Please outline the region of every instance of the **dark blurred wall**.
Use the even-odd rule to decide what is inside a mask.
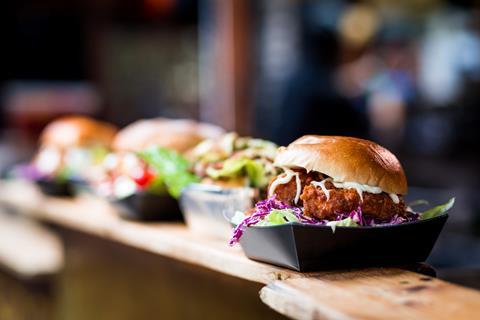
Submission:
[[[8,32],[12,41],[7,45],[10,53],[7,68],[9,77],[15,79],[68,80],[85,79],[87,68],[85,58],[85,52],[84,21],[78,9],[73,6],[53,8],[43,7],[35,2],[13,2],[12,11],[2,11],[2,19],[9,19]]]
[[[476,3],[465,1],[459,6],[439,1],[423,2],[410,1],[403,3],[332,1],[307,1],[293,2],[285,0],[273,1],[263,0],[254,5],[255,26],[256,67],[254,72],[256,134],[285,144],[305,133],[353,135],[373,139],[406,158],[429,157],[439,160],[453,159],[461,166],[470,166],[480,158],[480,151],[473,146],[480,144],[480,111],[476,107],[480,101],[478,90],[480,82],[480,9]]]
[[[365,137],[368,131],[365,115],[353,106],[354,105],[339,93],[335,85],[335,73],[341,58],[340,45],[337,32],[329,21],[316,21],[313,12],[323,5],[308,2],[298,3],[287,1],[263,1],[258,6],[260,31],[256,39],[258,47],[259,60],[262,64],[259,70],[257,85],[262,90],[257,90],[257,108],[262,111],[256,113],[257,133],[274,140],[281,144],[287,144],[303,134],[326,134],[349,135]],[[333,20],[340,8],[333,4],[329,9]]]
[[[87,83],[94,88],[101,99],[101,108],[94,114],[121,125],[125,125],[135,119],[162,115],[166,116],[195,117],[197,101],[196,89],[196,42],[197,2],[193,0],[93,1],[59,1],[55,0],[41,1],[24,0],[7,2],[1,10],[3,48],[6,55],[3,60],[1,84],[3,92],[11,82],[26,84],[30,87],[39,83]],[[6,110],[4,99],[0,110]],[[189,86],[181,90],[179,84]]]

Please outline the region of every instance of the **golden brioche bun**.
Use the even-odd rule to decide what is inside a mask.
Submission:
[[[280,147],[274,163],[277,166],[293,168],[303,168],[308,171],[316,171],[329,176],[338,182],[353,182],[381,188],[385,193],[407,194],[407,181],[402,167],[397,158],[389,151],[376,143],[366,140],[351,137],[306,135],[294,141],[287,147]]]
[[[204,139],[211,138],[215,138],[224,134],[224,130],[219,127],[212,125],[184,119],[177,119],[155,118],[156,119],[139,120],[127,126],[118,132],[113,142],[113,148],[117,151],[139,151],[154,145],[172,149],[180,153],[183,153],[195,146]]]
[[[111,143],[117,131],[116,127],[111,124],[83,116],[66,116],[56,119],[48,124],[43,131],[40,137],[40,141],[42,145],[52,145],[61,148],[66,148],[79,146],[98,145],[110,146]]]

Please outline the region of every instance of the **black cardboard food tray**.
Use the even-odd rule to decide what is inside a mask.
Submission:
[[[248,258],[284,267],[303,272],[310,271],[317,271],[334,268],[368,267],[381,266],[403,265],[426,261],[449,215],[443,215],[431,219],[395,225],[371,227],[337,227],[334,234],[329,226],[320,226],[306,225],[297,223],[266,227],[248,227],[240,240],[241,245]]]
[[[70,183],[72,191],[74,194],[87,193],[94,193],[93,189],[92,188],[87,181],[78,179],[74,179],[76,180],[71,180]]]
[[[169,195],[159,195],[147,192],[139,192],[127,197],[113,201],[115,204],[121,206],[119,212],[122,217],[129,220],[150,221],[183,221],[182,215],[180,211],[179,205],[177,200]]]
[[[41,179],[37,179],[39,180],[35,180],[35,184],[38,186],[42,193],[49,196],[62,197],[70,197],[74,196],[74,193],[72,185],[70,181],[64,181],[60,182],[55,180]]]

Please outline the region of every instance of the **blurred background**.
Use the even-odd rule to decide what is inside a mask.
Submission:
[[[4,2],[0,14],[3,58],[0,76],[0,169],[29,158],[34,152],[38,133],[48,121],[62,114],[83,113],[123,126],[140,118],[161,116],[197,119],[217,124],[243,134],[269,139],[285,145],[304,133],[350,135],[372,139],[392,150],[403,163],[411,188],[409,198],[443,202],[455,195],[457,203],[429,261],[437,269],[438,277],[480,289],[480,107],[480,1],[405,0],[401,1],[281,0],[110,0],[100,1],[21,0]],[[51,284],[29,291],[6,274],[0,273],[0,311],[18,300],[4,294],[33,295],[32,300],[45,314],[66,315],[65,308],[75,308],[74,298],[57,299],[68,291]]]

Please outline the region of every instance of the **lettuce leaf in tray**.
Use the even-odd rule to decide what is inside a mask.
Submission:
[[[207,168],[207,175],[213,179],[226,178],[231,178],[244,175],[244,174],[248,177],[250,182],[253,187],[259,187],[265,184],[265,178],[264,169],[261,163],[251,159],[245,158],[234,158],[224,161],[222,169]]]
[[[436,217],[441,215],[445,213],[452,208],[455,202],[455,198],[452,198],[446,203],[427,210],[420,214],[420,219],[423,220]]]
[[[175,151],[160,147],[152,147],[138,153],[139,156],[149,165],[153,168],[162,179],[162,180],[165,185],[168,192],[172,197],[177,198],[180,196],[182,190],[190,184],[199,181],[198,177],[189,171],[190,163],[183,157]]]
[[[448,202],[425,211],[421,213],[411,212],[407,211],[406,216],[395,216],[388,221],[379,221],[364,216],[360,207],[352,212],[340,215],[338,220],[329,221],[327,220],[318,220],[304,215],[302,208],[286,205],[279,201],[274,196],[256,204],[255,210],[249,217],[242,212],[237,212],[231,221],[236,226],[231,240],[229,245],[233,245],[238,242],[246,227],[255,226],[262,227],[269,226],[273,226],[290,223],[299,223],[315,225],[325,225],[330,227],[335,234],[336,227],[356,227],[371,226],[396,225],[409,222],[433,218],[444,214],[453,207],[456,198],[451,198]]]

